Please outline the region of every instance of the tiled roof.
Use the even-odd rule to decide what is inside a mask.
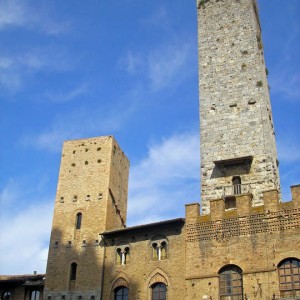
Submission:
[[[182,223],[182,225],[185,221],[185,219],[183,218],[178,218],[174,219],[168,220],[163,221],[145,224],[128,227],[124,228],[120,228],[109,231],[104,231],[106,232],[101,233],[101,235],[111,235],[116,233],[120,233],[138,230],[140,229],[144,229],[152,227],[156,227],[164,225],[166,225],[174,223]]]
[[[32,280],[36,280],[43,279],[45,276],[45,274],[24,274],[22,275],[0,275],[0,281],[21,281]]]

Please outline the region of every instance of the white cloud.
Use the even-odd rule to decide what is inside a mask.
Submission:
[[[37,5],[36,6],[36,2],[30,4],[30,1],[10,0],[2,0],[0,3],[0,30],[3,30],[9,27],[22,27],[29,28],[36,31],[40,31],[47,34],[52,35],[56,35],[64,33],[70,30],[70,23],[67,21],[58,21],[54,20],[48,15],[49,11],[49,7],[45,7]]]
[[[132,167],[130,172],[128,212],[129,221],[130,225],[139,223],[143,223],[165,219],[179,217],[183,217],[184,203],[199,201],[200,193],[200,166],[199,133],[187,132],[186,133],[176,134],[150,146],[147,157]]]
[[[53,92],[46,92],[44,98],[45,96],[46,101],[50,101],[56,103],[64,103],[72,101],[77,99],[81,96],[83,96],[88,93],[88,85],[84,83],[80,85],[79,85],[72,89],[68,91],[60,91],[55,93]]]
[[[188,59],[190,55],[191,48],[189,43],[176,43],[167,46],[162,49],[158,49],[150,53],[148,59],[148,77],[150,80],[151,87],[155,90],[158,90],[170,85],[170,84],[174,84],[178,77],[182,77],[186,72],[187,68]]]
[[[0,2],[0,29],[2,29],[9,26],[19,26],[25,24],[28,19],[28,14],[26,19],[26,10],[24,6],[23,6],[21,2],[12,0],[4,0]]]
[[[39,72],[44,71],[51,71],[64,72],[70,69],[71,65],[67,56],[65,52],[55,47],[49,47],[47,48],[33,48],[25,53],[21,54],[16,54],[4,55],[0,56],[0,86],[1,86],[11,91],[15,92],[22,88],[25,81],[31,76]]]
[[[34,199],[34,194],[30,193],[22,184],[18,183],[14,180],[10,180],[0,193],[1,212],[0,213],[1,240],[0,247],[0,274],[18,274],[31,273],[36,270],[41,273],[45,272],[46,263],[51,225],[51,221],[53,209],[52,201],[39,197],[39,199]],[[30,198],[30,202],[26,197]]]

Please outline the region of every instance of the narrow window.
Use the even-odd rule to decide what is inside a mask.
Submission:
[[[114,291],[114,300],[128,300],[129,290],[127,287],[121,286],[122,287],[117,287]]]
[[[219,272],[219,276],[220,300],[234,299],[235,300],[243,300],[243,292],[242,275],[242,271],[239,267],[232,265],[230,266],[225,267]]]
[[[32,291],[31,290],[31,295],[30,300],[39,300],[40,298],[40,291],[36,290]]]
[[[152,300],[166,300],[166,291],[167,293],[166,285],[163,283],[156,283],[151,286],[152,292]]]
[[[70,274],[70,280],[76,280],[77,266],[77,264],[76,263],[72,263],[71,265]]]
[[[241,194],[241,177],[239,176],[234,176],[232,179],[233,190],[233,194],[235,195],[237,194]]]
[[[76,216],[76,229],[80,229],[81,227],[82,217],[82,213],[78,213]]]
[[[280,293],[281,297],[288,298],[293,298],[299,296],[300,296],[300,260],[293,258],[289,258],[280,263],[279,267],[278,268]]]

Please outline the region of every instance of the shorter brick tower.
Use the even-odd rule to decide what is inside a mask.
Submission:
[[[104,250],[99,232],[125,227],[127,206],[129,161],[112,136],[108,136],[64,142],[55,205],[48,259],[44,299],[99,299],[102,291]]]

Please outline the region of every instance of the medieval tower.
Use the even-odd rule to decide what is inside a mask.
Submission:
[[[101,294],[101,284],[103,280],[103,274],[104,248],[99,234],[104,231],[116,228],[124,228],[126,220],[127,208],[127,195],[129,162],[112,136],[81,140],[69,141],[64,143],[55,204],[47,267],[47,274],[45,286],[45,299],[52,298],[63,299],[78,298],[77,294],[86,299],[99,299]]]
[[[234,206],[234,194],[252,193],[253,197],[252,205],[263,205],[262,191],[279,188],[278,164],[267,77],[267,71],[264,58],[260,25],[256,0],[198,0],[197,4],[198,8],[199,74],[200,106],[201,156],[202,213],[209,213],[209,200],[220,198],[225,198],[227,208]]]
[[[256,0],[197,0],[199,51],[199,79],[200,101],[202,212],[200,215],[199,202],[186,205],[185,219],[181,218],[129,227],[126,226],[129,161],[112,136],[85,139],[64,142],[54,212],[43,300],[167,300],[197,299],[276,300],[288,296],[300,297],[300,262],[299,258],[300,200],[300,185],[292,187],[292,202],[280,202],[278,164],[266,69]]]

